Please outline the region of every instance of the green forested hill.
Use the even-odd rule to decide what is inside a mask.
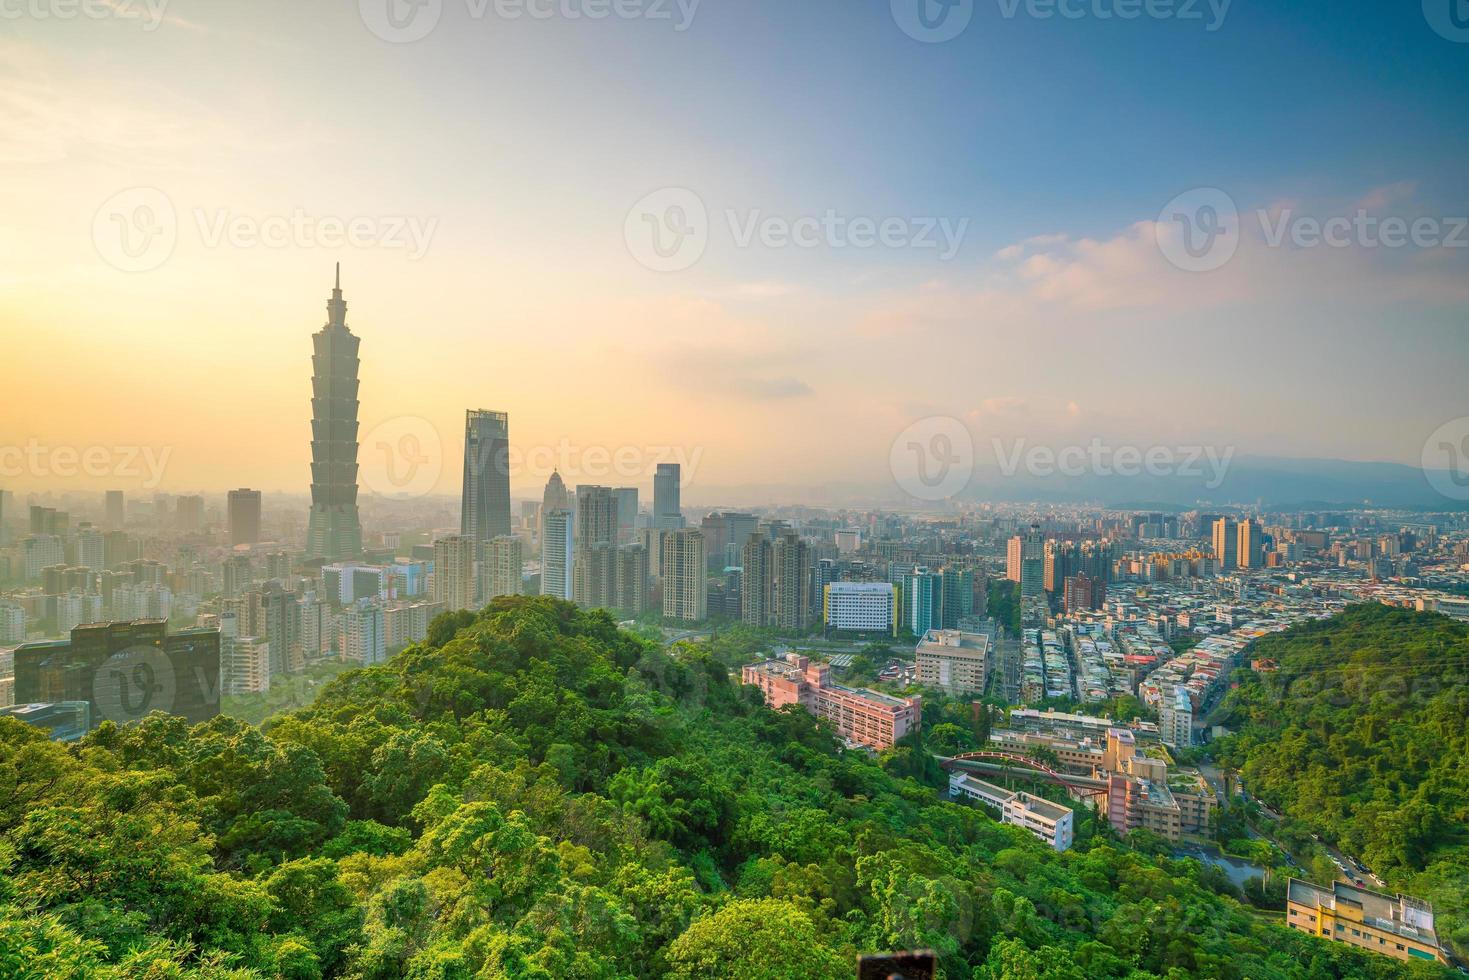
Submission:
[[[224,716],[192,730],[163,715],[122,731],[107,725],[78,746],[58,746],[12,720],[0,723],[0,978],[397,978],[850,977],[856,951],[921,946],[938,949],[946,977],[1016,980],[1167,977],[1302,978],[1441,976],[1434,966],[1402,964],[1286,931],[1215,892],[1229,886],[1196,863],[1161,860],[1093,834],[1064,856],[968,807],[942,802],[932,788],[891,774],[912,764],[843,751],[802,711],[770,712],[694,647],[665,652],[615,628],[609,617],[548,599],[505,599],[475,617],[440,618],[428,643],[334,681],[313,705],[260,730]]]
[[[1377,605],[1355,606],[1332,620],[1309,623],[1257,642],[1253,656],[1277,660],[1280,672],[1248,679],[1223,702],[1221,720],[1239,733],[1216,744],[1216,758],[1242,772],[1247,788],[1294,823],[1358,857],[1396,888],[1433,902],[1439,914],[1439,932],[1469,950],[1469,627],[1444,617]]]

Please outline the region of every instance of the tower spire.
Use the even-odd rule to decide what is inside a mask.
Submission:
[[[331,297],[328,303],[328,326],[346,328],[345,318],[348,305],[344,301],[340,284],[340,262],[336,262],[335,282]]]

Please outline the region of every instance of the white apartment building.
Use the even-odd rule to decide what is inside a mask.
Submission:
[[[897,619],[895,586],[891,583],[855,582],[834,582],[825,586],[824,607],[824,619],[826,627],[833,630],[872,633],[880,632],[895,634]]]

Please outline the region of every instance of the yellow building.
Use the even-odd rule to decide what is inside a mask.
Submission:
[[[1338,881],[1329,889],[1293,877],[1288,883],[1287,906],[1287,924],[1291,928],[1400,959],[1448,962],[1440,949],[1434,929],[1434,915],[1430,904],[1404,896],[1392,896],[1364,889]]]

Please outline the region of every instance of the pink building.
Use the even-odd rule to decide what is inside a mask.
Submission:
[[[828,664],[812,664],[807,657],[787,653],[785,658],[745,666],[742,671],[742,683],[760,688],[767,704],[775,709],[796,703],[834,725],[840,736],[848,741],[879,749],[888,748],[921,724],[921,701],[920,697],[896,698],[875,691],[847,687],[830,681]]]

